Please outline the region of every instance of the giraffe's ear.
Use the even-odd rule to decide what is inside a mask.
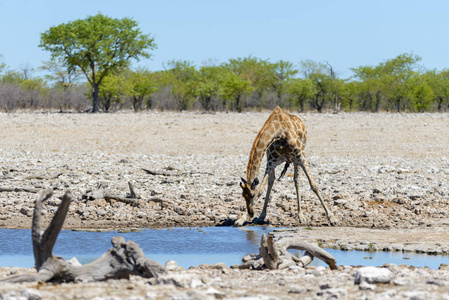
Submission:
[[[251,185],[251,190],[254,190],[255,188],[259,183],[259,179],[257,178],[255,178]]]
[[[247,183],[247,181],[242,178],[241,179],[240,185],[242,189],[244,189]]]

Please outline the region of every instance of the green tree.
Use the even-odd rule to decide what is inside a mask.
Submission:
[[[151,72],[145,69],[139,69],[135,71],[131,71],[127,74],[128,90],[129,96],[132,101],[134,111],[138,111],[143,109],[144,100],[149,98],[157,89],[156,84]],[[151,108],[151,104],[150,102],[146,104]]]
[[[122,73],[118,74],[113,74],[111,73],[103,78],[102,87],[99,92],[98,96],[99,98],[99,105],[105,112],[109,112],[112,104],[123,103],[126,96],[130,94],[130,88],[129,81],[127,81]]]
[[[41,96],[46,92],[47,88],[46,82],[41,78],[28,78],[23,80],[19,83],[19,87],[25,92],[24,98],[22,99],[21,104],[22,108],[37,108],[41,101]]]
[[[313,95],[309,100],[310,105],[320,113],[324,107],[328,102],[333,104],[334,110],[339,111],[341,100],[344,89],[344,80],[338,79],[331,65],[312,61],[311,60],[300,61],[300,71],[303,76],[311,81],[313,85]]]
[[[299,107],[301,112],[304,111],[304,107],[308,100],[314,96],[313,91],[313,82],[309,79],[295,78],[289,82],[287,87],[288,101],[292,104]]]
[[[413,111],[423,112],[429,110],[432,103],[432,101],[434,97],[434,93],[432,89],[427,83],[426,81],[422,80],[420,80],[420,82],[414,84],[413,90],[412,93],[412,101],[411,105]]]
[[[223,72],[221,68],[217,66],[202,66],[199,71],[198,77],[198,81],[197,86],[195,90],[195,94],[202,106],[206,110],[210,110],[213,99],[221,96],[223,92]]]
[[[168,62],[169,69],[165,73],[166,75],[163,79],[164,84],[171,86],[171,93],[176,102],[178,110],[186,110],[190,108],[192,104],[195,97],[195,90],[197,86],[198,78],[198,72],[192,62],[187,61],[177,60],[173,60]]]
[[[431,88],[433,92],[434,97],[434,101],[437,107],[438,111],[442,111],[444,106],[449,107],[449,69],[446,69],[439,72],[435,71],[436,70],[429,71],[424,74],[424,78],[426,82]]]
[[[294,79],[294,77],[299,71],[293,67],[295,66],[290,62],[281,60],[271,65],[273,68],[273,75],[274,73],[272,84],[273,89],[276,93],[278,99],[278,103],[281,104],[284,102],[283,97],[287,90],[287,87],[290,81]]]
[[[106,75],[129,66],[131,59],[149,58],[150,54],[145,50],[157,48],[153,38],[148,35],[143,34],[137,27],[137,22],[129,18],[118,19],[110,18],[100,13],[94,16],[89,16],[83,20],[77,20],[52,27],[41,35],[41,40],[39,46],[51,52],[53,58],[61,58],[68,67],[73,68],[79,67],[87,79],[92,88],[93,112],[98,111],[99,90],[102,82]]]
[[[264,94],[271,89],[273,85],[274,75],[274,70],[272,66],[268,60],[262,60],[251,56],[244,58],[230,59],[228,63],[224,64],[224,67],[228,69],[234,73],[238,75],[244,80],[250,82],[253,89],[254,98],[255,103],[251,104],[258,107],[264,106],[263,99]]]
[[[355,78],[361,82],[358,86],[359,92],[358,98],[359,100],[359,105],[358,105],[361,110],[370,110],[376,112],[380,110],[383,92],[384,92],[384,89],[382,77],[383,75],[381,66],[371,67],[373,66],[361,66],[357,68],[352,68]]]
[[[361,83],[356,81],[352,81],[345,83],[344,90],[342,94],[342,107],[347,111],[352,111],[358,108],[357,100],[359,95],[360,95],[360,89]]]
[[[225,75],[223,81],[223,97],[226,102],[226,106],[232,110],[239,112],[243,111],[243,101],[244,97],[249,95],[254,89],[249,80],[245,80],[240,76],[233,72],[229,71],[224,71]]]
[[[413,88],[414,78],[419,75],[417,63],[422,59],[419,56],[405,53],[397,56],[396,58],[388,60],[380,64],[382,71],[382,81],[389,103],[390,108],[396,109],[399,112],[411,104],[408,103],[413,96]]]
[[[4,84],[10,84],[14,83],[19,84],[22,80],[23,82],[22,74],[17,71],[13,70],[7,70],[3,76],[2,75],[1,82]]]

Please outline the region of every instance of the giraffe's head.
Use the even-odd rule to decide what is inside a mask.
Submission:
[[[240,185],[242,189],[242,195],[245,199],[247,208],[248,214],[251,218],[254,216],[254,211],[253,209],[254,201],[256,197],[256,192],[257,194],[256,188],[259,183],[259,182],[258,178],[255,178],[252,183],[247,182],[247,181],[242,178],[241,177],[241,181]]]

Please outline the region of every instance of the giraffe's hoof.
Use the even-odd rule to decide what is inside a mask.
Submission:
[[[338,223],[334,217],[331,217],[329,220],[331,226],[337,226],[338,224]]]
[[[237,219],[233,224],[234,227],[239,227],[243,226],[246,221],[243,219]]]
[[[266,222],[265,219],[266,218],[262,218],[260,217],[258,218],[254,218],[253,223],[256,224],[260,225],[267,224],[269,223],[268,219]]]
[[[298,219],[300,224],[305,224],[307,221],[305,217],[301,214],[302,215],[298,215]]]

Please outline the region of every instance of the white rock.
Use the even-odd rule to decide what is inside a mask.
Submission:
[[[39,291],[29,288],[31,289],[27,289],[23,290],[22,289],[21,296],[24,297],[29,300],[39,300],[41,299],[41,295],[40,295]]]
[[[74,257],[66,261],[68,263],[74,266],[82,266],[82,265],[78,260],[76,257]]]
[[[163,276],[159,276],[156,280],[156,284],[172,284],[178,287],[189,288],[196,288],[200,286],[205,285],[204,284],[201,280],[190,274],[168,274]]]
[[[170,260],[166,262],[165,267],[168,270],[166,271],[171,271],[175,270],[178,266],[176,261],[172,260]]]
[[[368,266],[370,267],[363,267],[358,270],[357,271],[355,275],[355,284],[359,284],[363,282],[372,283],[388,283],[393,279],[394,275],[389,269],[383,268],[379,268]]]

